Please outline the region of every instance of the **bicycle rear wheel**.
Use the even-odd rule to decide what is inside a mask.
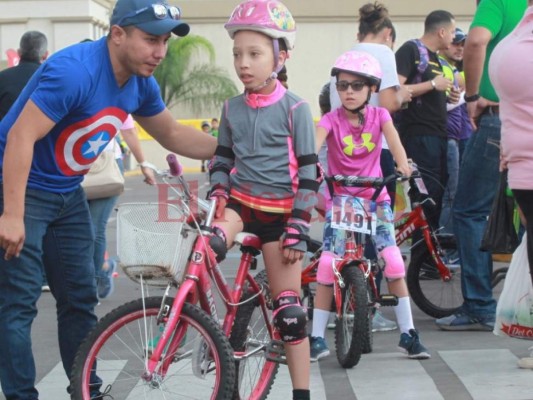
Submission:
[[[265,356],[268,344],[272,341],[268,328],[271,320],[265,321],[258,299],[254,299],[239,306],[230,336],[230,343],[235,352],[235,357],[243,357],[235,362],[237,376],[234,391],[234,400],[259,400],[266,399],[270,391],[279,367],[278,363],[267,360]],[[256,282],[263,287],[266,294],[265,301],[272,307],[266,271],[260,271],[255,278]],[[255,295],[246,285],[240,302],[246,301]]]
[[[176,351],[165,350],[153,376],[148,377],[146,367],[149,356],[157,344],[170,309],[173,299],[168,297],[163,304],[163,297],[147,297],[130,302],[119,307],[108,314],[98,323],[80,347],[74,363],[72,380],[73,400],[89,400],[98,390],[115,399],[196,399],[200,400],[211,399],[222,400],[231,399],[235,378],[233,353],[228,341],[218,324],[202,310],[190,304],[184,304],[175,332],[181,332],[179,346]],[[91,375],[95,375],[96,364],[99,383],[96,387],[90,385]],[[172,358],[167,371],[163,371],[162,361]]]
[[[410,296],[415,304],[425,313],[435,318],[441,318],[452,314],[462,305],[463,301],[461,286],[461,267],[455,239],[452,235],[436,235],[443,252],[442,260],[449,269],[451,273],[451,279],[447,282],[442,280],[434,260],[424,241],[412,251],[412,258],[407,273],[407,284]]]
[[[363,273],[356,264],[349,264],[342,269],[341,274],[346,286],[342,290],[342,318],[337,320],[335,331],[335,335],[336,353],[339,364],[345,368],[351,368],[358,363],[365,347],[369,345],[368,339],[370,319],[368,308],[367,283]]]

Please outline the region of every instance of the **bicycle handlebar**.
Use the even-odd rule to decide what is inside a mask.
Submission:
[[[170,174],[173,176],[181,176],[183,169],[177,158],[175,154],[168,154],[166,158],[166,160],[169,166],[170,170]]]
[[[166,160],[169,166],[169,170],[160,170],[154,165],[147,163],[146,166],[152,169],[157,177],[158,177],[164,182],[168,184],[170,179],[175,178],[178,180],[179,186],[175,185],[169,185],[172,190],[187,203],[191,200],[197,203],[199,210],[206,213],[206,219],[204,225],[209,226],[213,220],[216,207],[216,200],[204,200],[191,193],[189,186],[183,175],[183,168],[175,154],[168,154]]]
[[[340,174],[332,176],[326,177],[326,181],[336,184],[340,186],[348,187],[371,188],[377,189],[371,199],[372,201],[376,201],[384,187],[389,183],[396,180],[401,181],[405,181],[410,179],[398,172],[385,177],[351,176],[341,175]],[[411,177],[418,176],[419,174],[418,170],[415,168]]]
[[[336,175],[325,178],[341,186],[350,187],[373,188],[378,189],[382,189],[388,183],[400,177],[402,175],[394,174],[387,177],[377,177],[355,176]]]

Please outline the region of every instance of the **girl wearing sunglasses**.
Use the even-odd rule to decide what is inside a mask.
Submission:
[[[328,148],[328,175],[349,175],[375,177],[382,177],[380,159],[383,137],[387,140],[391,152],[397,165],[397,171],[406,176],[411,176],[411,171],[406,154],[388,111],[384,108],[368,105],[372,93],[378,91],[381,83],[382,72],[379,61],[368,53],[353,50],[344,53],[336,61],[331,73],[336,79],[336,88],[343,106],[324,115],[317,125],[317,149],[326,140]],[[376,234],[371,237],[380,259],[384,261],[384,274],[387,280],[390,293],[398,297],[399,303],[394,309],[401,332],[399,349],[404,352],[412,359],[424,359],[430,357],[428,351],[421,343],[417,332],[414,327],[406,283],[404,279],[405,267],[400,250],[396,245],[392,211],[390,205],[390,198],[385,188],[377,199],[377,223]],[[311,344],[311,360],[315,361],[329,354],[324,335],[333,295],[333,277],[332,260],[344,252],[344,231],[331,228],[332,208],[331,202],[326,207],[326,219],[324,227],[323,251],[319,262]],[[375,189],[366,189],[341,187],[342,193],[335,194],[371,199]]]

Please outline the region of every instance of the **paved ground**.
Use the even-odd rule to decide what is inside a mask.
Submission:
[[[423,361],[409,360],[395,349],[400,337],[398,331],[374,334],[374,352],[365,356],[355,368],[347,370],[340,368],[333,354],[312,366],[312,399],[378,400],[434,400],[438,399],[455,400],[520,400],[533,399],[533,371],[518,369],[516,365],[518,358],[528,355],[527,349],[531,342],[499,337],[487,332],[444,332],[437,329],[433,320],[421,312],[413,305],[415,324],[420,331],[423,342],[431,351],[432,359]],[[34,324],[33,339],[41,400],[66,400],[65,388],[67,383],[60,362],[57,345],[57,335],[54,299],[50,293],[44,293],[39,303],[39,315]],[[116,292],[110,299],[104,300],[97,310],[98,315],[102,316],[124,302],[140,297],[139,288],[121,273],[116,279]],[[156,191],[142,184],[140,177],[132,176],[127,179],[127,192],[121,197],[120,202],[151,200],[157,201]],[[286,368],[282,366],[269,399],[289,399],[290,382]],[[111,253],[115,251],[115,222],[113,217],[109,225],[109,246]],[[226,267],[230,276],[235,272],[235,257],[230,257]],[[204,178],[199,174],[191,175],[187,178],[198,179],[200,187]],[[384,315],[393,317],[392,309],[383,308]],[[334,350],[332,332],[328,330],[328,340]],[[320,228],[313,230],[313,236],[320,238]]]

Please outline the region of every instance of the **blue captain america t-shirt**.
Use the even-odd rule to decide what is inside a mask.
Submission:
[[[163,111],[165,107],[160,94],[159,86],[153,77],[145,77],[132,76],[122,87],[118,87],[111,65],[106,37],[97,41],[73,45],[51,56],[34,74],[8,113],[0,123],[0,174],[8,133],[29,98],[49,118],[57,124],[44,138],[36,142],[34,149],[34,155],[28,179],[28,188],[36,189],[59,193],[69,192],[77,188],[93,162],[119,131],[128,114],[143,116],[153,116]]]

